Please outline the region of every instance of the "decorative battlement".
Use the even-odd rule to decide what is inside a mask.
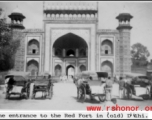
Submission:
[[[96,19],[97,17],[98,8],[97,7],[97,2],[80,2],[82,1],[76,2],[77,1],[71,2],[62,2],[56,1],[58,2],[44,2],[44,11],[43,9],[44,15],[44,19],[49,19],[47,18],[53,19],[51,18],[56,19],[70,20],[69,19],[73,20],[78,19],[78,20],[82,18],[83,19]]]
[[[72,2],[73,1],[64,2],[58,1],[54,2],[46,1],[48,2],[44,2],[44,10],[72,10],[70,11],[74,10],[72,11],[77,10],[78,11],[79,9],[79,11],[83,10],[85,11],[88,10],[86,11],[92,10],[96,10],[97,12],[97,2],[84,2],[78,1],[80,2],[76,1]]]

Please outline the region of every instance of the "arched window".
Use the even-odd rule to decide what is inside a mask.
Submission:
[[[28,54],[35,54],[37,54],[35,55],[39,54],[39,42],[37,40],[33,39],[34,40],[30,40],[28,44],[28,50],[27,48],[28,52],[27,50]]]
[[[101,65],[101,71],[109,73],[108,74],[108,76],[113,76],[113,64],[109,61],[104,61]]]
[[[55,68],[55,76],[61,76],[62,71],[62,67],[60,65],[56,65]]]
[[[62,50],[60,49],[55,49],[55,56],[62,56]]]
[[[79,53],[80,58],[81,57],[85,57],[86,55],[86,51],[87,50],[81,49]]]
[[[101,44],[101,55],[112,55],[113,53],[113,43],[109,40],[104,40]]]
[[[68,57],[74,57],[75,55],[75,51],[70,49],[70,50],[67,51],[66,54]]]
[[[38,73],[39,69],[39,65],[37,61],[33,60],[32,60],[28,62],[27,65],[27,70],[29,73],[30,71],[32,76],[36,76]]]
[[[80,72],[85,71],[86,71],[86,66],[82,65],[80,67]]]

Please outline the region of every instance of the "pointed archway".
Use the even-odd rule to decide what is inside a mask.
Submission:
[[[54,59],[53,64],[55,65],[59,63],[63,65],[62,72],[62,74],[66,74],[68,76],[74,76],[78,71],[74,69],[77,68],[79,69],[80,62],[83,58],[83,62],[80,63],[82,64],[86,64],[86,68],[88,68],[86,63],[88,62],[88,45],[86,41],[84,39],[77,35],[72,33],[68,33],[60,37],[53,43],[53,47],[52,54]],[[69,65],[73,64],[71,65],[73,66],[69,66]],[[56,71],[52,72],[55,73],[55,72]],[[68,65],[68,68],[67,66]]]
[[[74,76],[75,74],[75,67],[72,65],[68,65],[66,68],[66,75],[69,76]]]
[[[86,66],[85,65],[81,65],[80,68],[80,72],[86,71]]]
[[[103,63],[102,61],[101,67],[101,71],[109,73],[108,74],[108,76],[112,77],[113,75],[113,64],[109,61],[104,61]]]
[[[62,67],[60,65],[56,65],[55,68],[55,76],[59,76],[58,77],[62,75]]]
[[[31,73],[32,76],[34,76],[38,75],[39,69],[39,63],[35,60],[30,60],[27,64],[27,71]]]

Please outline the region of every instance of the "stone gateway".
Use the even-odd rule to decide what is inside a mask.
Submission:
[[[31,75],[36,75],[41,73],[48,72],[54,76],[69,75],[73,76],[76,74],[86,70],[93,71],[99,71],[108,72],[108,76],[122,75],[126,72],[130,72],[131,70],[130,40],[130,31],[132,27],[130,25],[130,21],[132,17],[129,12],[122,12],[115,18],[120,22],[116,30],[112,30],[98,29],[98,22],[100,22],[98,19],[99,15],[98,6],[98,2],[60,2],[48,2],[43,2],[43,22],[44,26],[43,29],[25,29],[22,21],[26,18],[18,7],[8,16],[11,20],[11,25],[13,32],[13,38],[20,37],[20,46],[16,54],[15,59],[15,65],[14,69],[18,71],[27,71],[31,72]]]

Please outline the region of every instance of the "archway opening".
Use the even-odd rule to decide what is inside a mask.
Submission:
[[[104,61],[101,65],[101,71],[109,73],[108,74],[108,76],[112,77],[113,75],[113,64],[109,61]]]
[[[31,73],[31,76],[35,76],[38,75],[39,69],[39,63],[35,60],[30,60],[27,64],[27,71]]]
[[[80,57],[84,57],[88,54],[85,53],[88,52],[84,49],[80,49],[79,54]]]
[[[63,66],[62,70],[62,74],[66,74],[67,76],[72,75],[70,76],[74,76],[77,71],[75,71],[75,67],[76,68],[80,69],[79,68],[78,64],[79,65],[82,60],[84,64],[85,63],[89,62],[88,61],[88,47],[87,43],[84,39],[79,36],[72,33],[67,33],[69,34],[66,34],[60,37],[56,40],[55,41],[53,45],[53,49],[52,52],[54,53],[52,53],[54,61],[53,62],[53,66],[54,64],[58,64],[60,61],[60,64],[64,65]],[[67,67],[66,65],[70,65],[72,62],[72,66],[71,67]],[[83,60],[80,59],[83,58]],[[87,66],[86,68],[88,68]],[[79,70],[78,71],[79,73]]]
[[[78,57],[80,53],[80,52],[83,48],[83,51],[81,53],[85,55],[86,58],[87,56],[86,57],[87,52],[86,54],[87,51],[86,51],[88,48],[88,46],[85,40],[82,38],[72,33],[67,33],[69,34],[66,34],[60,37],[54,42],[53,46],[54,52],[53,50],[54,54],[55,55],[56,55],[55,51],[59,49],[63,52],[59,52],[62,53],[62,56],[59,57],[69,57],[73,56],[74,57]]]
[[[86,71],[86,66],[85,65],[81,65],[80,68],[80,72]]]
[[[73,65],[69,65],[68,67],[67,65],[66,71],[66,75],[69,76],[74,76],[75,74],[75,67]]]
[[[27,51],[28,49],[27,53],[30,54],[39,54],[39,42],[37,40],[33,39],[28,42]]]
[[[113,54],[113,43],[109,40],[108,39],[104,40],[101,44],[101,54],[104,55],[109,55]]]
[[[60,56],[58,57],[62,56],[62,50],[58,48],[56,49],[55,50],[55,56]]]
[[[70,50],[67,51],[66,55],[69,57],[74,57],[75,55],[75,51],[70,49]]]
[[[60,65],[56,65],[55,68],[55,76],[59,76],[58,77],[62,75],[62,67]]]

